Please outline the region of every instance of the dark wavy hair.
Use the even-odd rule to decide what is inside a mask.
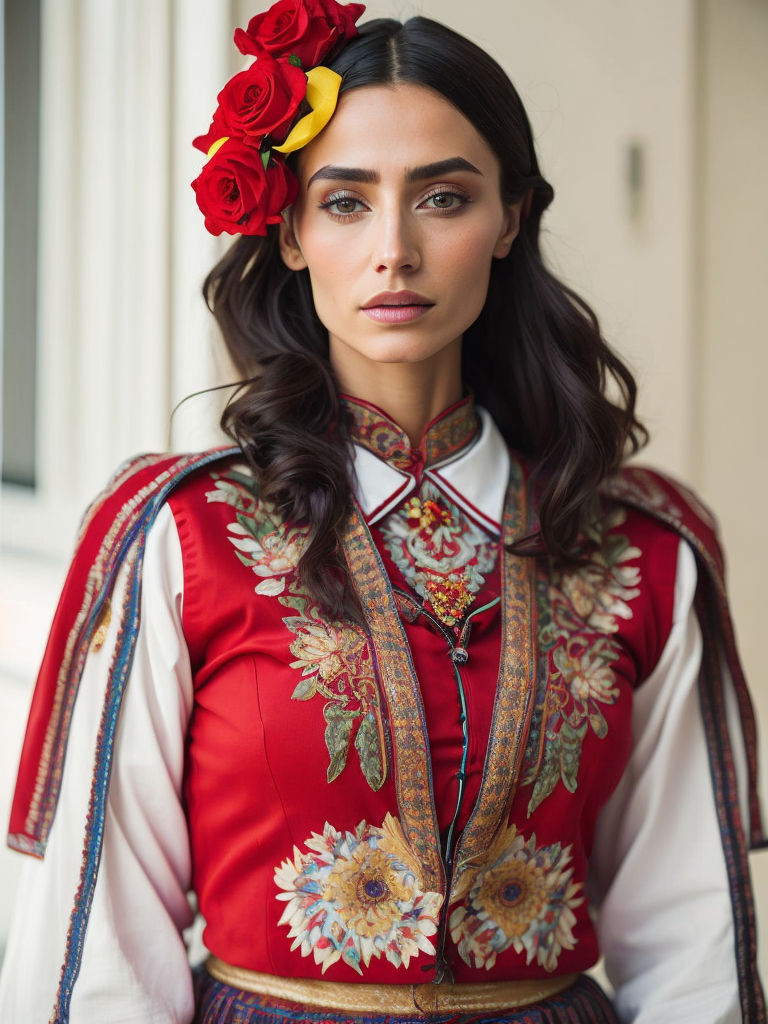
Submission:
[[[530,209],[507,258],[493,260],[487,299],[479,319],[464,333],[463,380],[493,417],[509,445],[521,454],[533,469],[537,529],[515,546],[522,553],[546,552],[556,559],[571,562],[583,555],[581,540],[594,512],[597,491],[604,478],[648,439],[635,414],[636,386],[630,371],[602,339],[595,313],[545,268],[539,248],[540,220],[555,193],[539,172],[530,126],[520,98],[502,68],[481,48],[444,26],[421,16],[402,23],[387,19],[371,20],[328,64],[342,76],[341,93],[364,86],[406,83],[431,88],[451,102],[476,128],[500,160],[502,198],[510,204],[532,190]],[[206,278],[204,292],[243,382],[222,416],[222,427],[241,447],[262,488],[287,517],[312,527],[300,564],[303,581],[317,601],[333,615],[343,614],[346,578],[338,537],[353,501],[350,480],[351,451],[328,354],[328,336],[315,311],[308,271],[289,271],[280,259],[277,227],[269,227],[267,236],[239,238]],[[611,378],[616,401],[605,394]]]

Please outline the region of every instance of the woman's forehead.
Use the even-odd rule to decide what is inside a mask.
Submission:
[[[328,166],[375,171],[398,170],[406,176],[415,169],[452,160],[464,162],[481,173],[497,164],[495,154],[467,118],[443,96],[428,87],[409,84],[363,86],[342,94],[335,112],[329,123],[300,156],[301,179],[306,183],[322,168]]]

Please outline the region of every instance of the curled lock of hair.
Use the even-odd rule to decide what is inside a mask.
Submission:
[[[221,426],[241,448],[259,484],[260,495],[273,502],[286,519],[310,526],[300,563],[301,578],[317,602],[334,618],[357,609],[348,592],[343,564],[339,557],[338,536],[351,504],[350,476],[351,450],[344,431],[339,428],[341,414],[336,385],[328,358],[327,336],[315,313],[307,272],[288,272],[279,257],[277,231],[270,229],[269,236],[239,238],[206,278],[204,292],[222,332],[231,357],[244,382],[224,409]]]

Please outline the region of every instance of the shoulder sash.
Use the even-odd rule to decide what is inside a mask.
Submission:
[[[689,489],[654,471],[634,466],[625,468],[606,483],[604,493],[657,519],[678,533],[692,546],[700,569],[695,604],[701,628],[703,645],[699,689],[716,808],[729,882],[735,934],[735,948],[742,1017],[745,1024],[766,1024],[766,1009],[756,961],[756,925],[748,859],[748,847],[755,849],[768,845],[761,822],[757,777],[756,730],[754,711],[737,650],[725,585],[723,556],[713,515]],[[749,822],[742,822],[732,738],[729,731],[727,709],[728,674],[731,678],[737,699],[747,763],[749,788]]]
[[[85,514],[79,533],[76,549],[55,614],[33,696],[12,806],[8,842],[12,848],[42,858],[56,809],[73,709],[88,650],[106,613],[118,570],[125,563],[130,567],[125,609],[121,616],[121,627],[110,673],[110,685],[118,702],[132,659],[140,594],[141,564],[146,535],[167,495],[187,476],[203,466],[234,454],[240,449],[224,448],[193,455],[144,455],[123,464]],[[110,743],[110,724],[104,720],[99,743]],[[102,780],[106,796],[107,778]]]

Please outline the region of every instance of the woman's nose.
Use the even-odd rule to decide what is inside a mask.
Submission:
[[[374,244],[372,254],[372,264],[377,271],[398,270],[414,271],[420,266],[421,258],[417,227],[408,212],[398,209],[383,210],[379,213],[375,227]]]

